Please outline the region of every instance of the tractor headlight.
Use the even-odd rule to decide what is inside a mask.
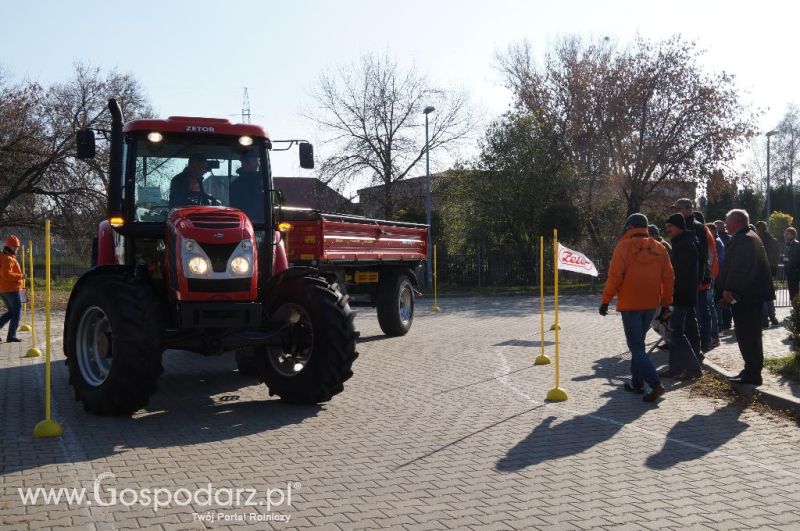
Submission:
[[[188,239],[184,241],[184,247],[185,251],[190,252],[194,251],[194,250],[196,246],[196,242],[193,240]]]
[[[247,240],[242,240],[241,245],[242,250],[246,251],[250,251],[252,249],[252,245],[251,241]]]
[[[193,274],[200,275],[204,275],[209,271],[209,265],[208,260],[202,257],[198,256],[194,256],[189,260],[188,265],[189,270]]]
[[[234,273],[239,274],[244,274],[248,273],[250,269],[250,265],[249,260],[245,257],[239,256],[234,258],[231,262],[231,269]]]

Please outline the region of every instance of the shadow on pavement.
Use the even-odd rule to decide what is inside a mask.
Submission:
[[[134,448],[170,448],[225,441],[256,434],[265,435],[264,448],[270,447],[266,432],[302,422],[317,415],[324,409],[320,405],[302,406],[286,404],[277,399],[268,399],[267,387],[234,371],[235,364],[229,356],[207,358],[187,353],[165,353],[165,372],[159,380],[159,390],[151,399],[147,407],[128,417],[102,417],[85,412],[80,404],[74,400],[72,390],[67,384],[67,370],[62,359],[52,364],[54,417],[65,429],[64,436],[54,439],[38,439],[31,436],[33,425],[40,420],[43,409],[41,394],[43,387],[43,364],[17,366],[0,370],[0,385],[11,385],[5,390],[6,404],[0,404],[0,474],[26,470],[49,464],[90,461]],[[259,388],[247,389],[256,384]],[[252,400],[253,396],[265,398]]]
[[[556,416],[548,416],[527,436],[508,451],[506,455],[496,463],[495,470],[502,472],[514,472],[543,462],[579,454],[601,443],[610,439],[626,425],[633,422],[655,406],[642,402],[640,396],[630,394],[618,388],[603,394],[610,398],[593,413],[582,415],[555,424]]]
[[[750,425],[739,419],[740,410],[734,406],[729,406],[717,410],[708,415],[702,415],[696,414],[686,421],[680,421],[673,426],[667,435],[664,447],[657,453],[647,458],[646,465],[651,469],[664,470],[682,462],[689,461],[700,458],[719,448],[745,431]]]

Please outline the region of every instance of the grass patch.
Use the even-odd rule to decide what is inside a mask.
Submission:
[[[800,355],[796,354],[793,354],[788,356],[777,358],[765,358],[764,364],[771,372],[785,377],[796,382],[800,383]]]

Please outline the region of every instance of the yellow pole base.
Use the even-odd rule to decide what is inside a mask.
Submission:
[[[40,349],[36,348],[30,348],[26,353],[24,357],[26,358],[41,357],[42,353]]]
[[[26,332],[30,332],[31,331],[31,327],[25,323],[18,328],[18,331]]]
[[[56,437],[61,436],[63,432],[63,428],[58,422],[51,419],[45,419],[38,423],[33,430],[33,435],[36,437]]]
[[[537,365],[547,365],[551,363],[551,362],[550,358],[546,355],[540,355],[536,357],[534,364]]]
[[[553,324],[552,326],[551,324],[550,331],[552,331],[559,330],[560,332],[561,328],[560,325]]]
[[[437,313],[441,312],[441,308],[438,306],[433,306],[431,309],[432,312]]]
[[[548,391],[546,397],[548,401],[556,402],[565,401],[568,399],[567,393],[560,387],[556,387]]]

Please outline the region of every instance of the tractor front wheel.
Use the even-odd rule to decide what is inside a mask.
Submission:
[[[283,400],[290,403],[311,404],[327,401],[343,390],[343,383],[352,376],[351,366],[358,355],[356,351],[356,334],[353,323],[355,315],[344,296],[323,278],[312,276],[298,276],[285,278],[272,293],[266,294],[270,301],[268,313],[270,328],[280,328],[278,339],[273,345],[256,351],[259,371],[269,389],[270,395],[277,395]]]
[[[74,390],[76,399],[81,401],[87,411],[102,415],[122,415],[131,413],[145,406],[157,387],[157,379],[161,371],[161,327],[164,321],[162,307],[153,290],[144,282],[138,281],[125,273],[114,272],[105,274],[95,274],[80,281],[71,294],[65,321],[64,350],[69,371],[69,380]]]

